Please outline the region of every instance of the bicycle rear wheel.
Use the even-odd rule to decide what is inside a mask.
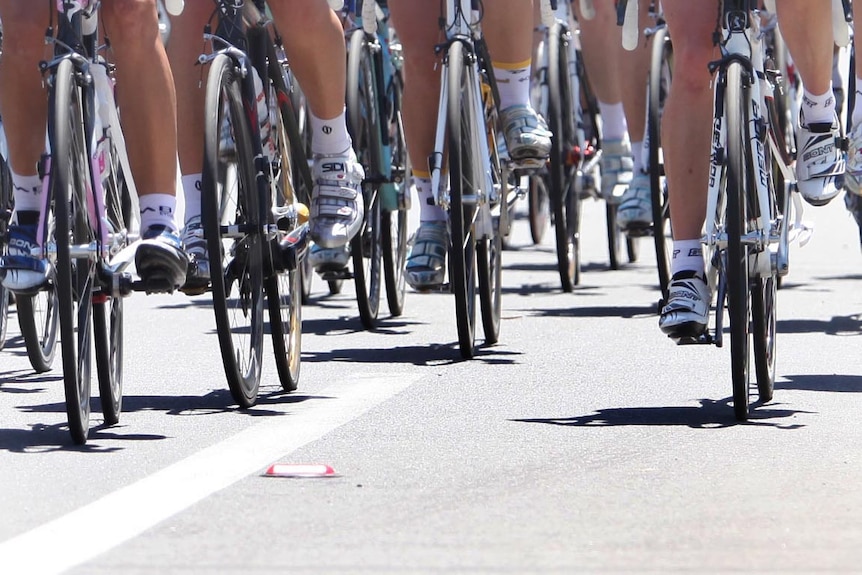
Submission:
[[[89,157],[84,126],[86,121],[81,92],[76,84],[74,67],[71,60],[63,60],[57,68],[50,97],[50,108],[49,136],[53,153],[52,164],[52,189],[57,255],[56,264],[58,302],[67,415],[72,438],[76,444],[85,444],[89,430],[92,338],[92,302],[95,274],[95,263],[91,258],[75,254],[70,246],[89,245],[96,240],[88,221],[87,194],[92,187]]]
[[[748,231],[749,216],[752,212],[748,199],[757,187],[753,179],[755,172],[752,162],[752,151],[749,144],[751,140],[747,131],[749,110],[747,105],[749,101],[748,88],[743,85],[744,68],[738,63],[732,62],[726,70],[725,103],[727,126],[728,173],[727,178],[727,269],[728,309],[730,318],[731,368],[734,410],[737,420],[742,421],[748,419],[750,385],[749,378],[751,291],[748,265],[750,248],[743,238]]]
[[[479,136],[475,133],[479,122],[473,107],[476,95],[471,72],[476,73],[465,58],[463,43],[455,42],[450,47],[448,55],[448,110],[447,126],[449,166],[450,200],[449,212],[450,224],[450,244],[449,271],[451,289],[454,295],[459,346],[462,357],[471,359],[475,354],[476,282],[476,245],[474,223],[479,180],[477,172],[478,152],[475,145]]]
[[[570,75],[570,50],[567,35],[558,23],[549,29],[547,46],[548,56],[548,124],[552,133],[550,159],[548,166],[548,188],[554,223],[555,242],[559,274],[563,291],[571,292],[580,280],[580,251],[579,247],[580,199],[573,184],[576,177],[576,168],[570,160],[570,153],[578,143],[575,130],[575,116],[572,79]]]
[[[276,259],[280,264],[272,267],[267,276],[264,287],[266,292],[274,354],[280,382],[285,392],[297,389],[300,378],[302,330],[301,321],[305,292],[303,275],[305,258],[288,263],[280,253]],[[307,166],[304,141],[295,121],[295,116],[288,97],[282,97],[290,94],[289,79],[280,63],[281,59],[273,52],[270,57],[269,75],[274,85],[275,93],[270,102],[275,111],[274,134],[277,153],[277,164],[274,168],[271,205],[298,206],[309,197],[310,175],[300,168],[303,162]],[[307,243],[307,226],[298,219],[296,228],[289,230],[279,230],[275,240],[270,244],[271,251],[280,250],[289,233],[299,234],[298,242]]]
[[[263,295],[262,224],[260,220],[259,197],[253,161],[255,155],[248,118],[244,110],[241,80],[237,74],[233,60],[223,54],[213,60],[207,80],[204,169],[202,177],[202,215],[211,269],[213,305],[224,369],[233,398],[242,407],[249,407],[256,403],[260,380],[263,340]]]
[[[405,273],[408,248],[408,212],[410,188],[407,184],[411,171],[407,150],[402,111],[403,82],[400,71],[396,71],[389,87],[390,92],[387,98],[390,103],[389,120],[389,140],[391,179],[399,202],[396,210],[382,205],[381,222],[381,234],[383,257],[384,280],[389,311],[394,318],[403,314],[406,289],[406,277]]]
[[[15,299],[19,326],[31,365],[37,373],[43,373],[52,369],[55,355],[59,327],[56,282],[51,282],[47,288],[31,296],[17,295]]]
[[[666,27],[659,27],[652,38],[651,57],[648,88],[647,131],[653,222],[653,233],[661,298],[658,309],[661,310],[668,298],[668,288],[670,281],[670,256],[672,252],[672,237],[670,225],[670,217],[663,156],[661,148],[661,120],[665,99],[668,93],[672,76],[671,58],[672,48]]]
[[[347,82],[347,101],[348,123],[352,139],[360,161],[365,169],[366,177],[362,187],[365,204],[365,217],[361,228],[350,244],[357,301],[363,326],[367,329],[375,329],[378,319],[382,274],[383,252],[381,242],[381,219],[378,183],[381,179],[382,145],[378,85],[372,51],[362,29],[356,29],[349,39]]]
[[[528,193],[528,214],[531,237],[534,245],[541,244],[547,231],[550,226],[550,201],[548,187],[545,179],[540,175],[534,175],[529,177],[529,181],[530,185]]]

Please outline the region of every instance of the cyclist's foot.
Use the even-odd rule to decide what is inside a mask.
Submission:
[[[427,222],[421,222],[413,240],[412,248],[407,260],[405,278],[407,283],[415,290],[421,291],[439,288],[443,284],[448,243],[448,224],[444,221],[431,221]]]
[[[515,105],[500,111],[500,118],[504,133],[507,151],[511,159],[517,168],[540,168],[545,165],[550,153],[551,141],[551,134],[544,120],[532,107],[524,105]]]
[[[329,272],[337,272],[343,270],[348,264],[350,256],[350,248],[349,244],[333,248],[324,248],[316,244],[313,244],[308,254],[309,261],[314,269],[319,274],[323,274]]]
[[[841,134],[837,119],[830,123],[816,123],[806,124],[801,117],[797,135],[798,148],[797,159],[797,168],[798,188],[803,198],[809,203],[816,206],[825,205],[837,196],[844,183],[845,165],[840,144]]]
[[[346,245],[360,229],[364,213],[364,203],[361,191],[361,186],[364,175],[364,170],[357,160],[352,148],[347,154],[336,156],[315,156],[313,169],[315,182],[312,195],[310,214],[310,234],[313,241],[320,246],[326,248],[334,248]]]
[[[674,275],[669,286],[669,294],[668,301],[661,311],[659,323],[661,331],[673,339],[688,338],[696,338],[704,333],[707,329],[710,299],[709,289],[705,280],[702,276],[693,271],[682,271]]]
[[[179,289],[188,295],[198,295],[203,293],[207,290],[210,280],[210,268],[206,242],[200,216],[190,219],[186,224],[182,234],[182,242],[183,248],[188,258],[188,265],[184,285]]]
[[[847,161],[845,179],[845,188],[853,194],[862,195],[862,121],[854,126],[850,133],[848,140]]]
[[[633,162],[629,141],[624,139],[612,139],[602,141],[602,150],[600,159],[601,185],[602,198],[611,203],[620,203],[623,194],[633,178]]]
[[[33,256],[31,251],[39,246],[36,240],[37,225],[25,225],[11,224],[8,230],[8,247],[7,254],[0,259],[0,276],[4,287],[14,292],[29,295],[37,292],[47,284],[50,270],[47,261]]]
[[[648,174],[639,173],[632,180],[621,199],[617,211],[617,224],[624,231],[633,233],[644,232],[652,226],[652,202],[650,178]]]
[[[179,237],[170,229],[162,225],[152,225],[143,233],[142,240],[136,251],[135,263],[138,274],[140,276],[147,293],[163,293],[172,292],[183,284],[186,278],[188,263],[188,258],[182,248],[182,244]]]

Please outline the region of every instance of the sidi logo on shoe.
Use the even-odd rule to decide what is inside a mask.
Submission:
[[[322,173],[341,172],[346,171],[345,163],[341,162],[330,162],[322,164],[321,169]]]

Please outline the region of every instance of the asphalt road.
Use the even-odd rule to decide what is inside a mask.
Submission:
[[[282,394],[271,360],[265,362],[261,400],[253,409],[237,411],[225,386],[208,297],[134,295],[127,303],[124,413],[118,425],[103,428],[95,399],[91,436],[85,447],[73,447],[66,427],[59,355],[54,371],[36,376],[29,367],[13,314],[7,347],[0,354],[0,573],[151,574],[338,573],[849,572],[862,566],[862,425],[862,298],[858,233],[840,200],[805,213],[816,225],[814,239],[791,254],[791,271],[779,293],[778,377],[774,401],[756,408],[749,423],[736,423],[730,402],[729,349],[710,346],[678,347],[659,333],[655,306],[658,296],[651,244],[642,242],[639,261],[618,271],[608,271],[602,205],[589,203],[584,225],[585,270],[574,294],[560,292],[550,235],[540,247],[530,244],[525,221],[517,221],[510,250],[504,253],[504,305],[501,341],[463,362],[458,353],[451,295],[409,293],[403,317],[384,317],[377,332],[362,331],[350,285],[335,297],[317,280],[313,304],[305,307],[302,378],[298,392]],[[331,465],[334,477],[306,479],[265,477],[271,463]]]

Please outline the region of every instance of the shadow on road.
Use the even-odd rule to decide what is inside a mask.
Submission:
[[[345,349],[331,349],[319,352],[312,352],[302,351],[302,362],[340,362],[380,364],[412,364],[418,366],[438,366],[454,364],[464,361],[478,361],[490,365],[507,365],[514,364],[516,360],[512,356],[521,355],[521,352],[505,351],[495,347],[479,347],[476,351],[474,358],[470,360],[463,360],[456,344],[441,345],[437,344],[418,346],[405,346],[374,349],[363,348]]]
[[[785,333],[801,334],[802,333],[823,333],[827,335],[844,336],[849,336],[862,335],[862,314],[855,314],[846,316],[834,316],[828,320],[806,319],[780,320],[777,323],[777,328],[780,334]]]
[[[800,390],[834,392],[849,393],[857,393],[862,392],[862,376],[838,374],[808,374],[804,375],[783,375],[781,380],[776,381],[775,385],[776,389],[791,390]]]
[[[657,317],[656,305],[640,306],[624,306],[580,306],[568,308],[548,309],[543,309],[529,308],[521,310],[526,315],[530,315],[536,317],[571,317],[592,318],[615,317],[623,318],[646,317]]]
[[[800,413],[809,413],[796,410],[782,409],[776,404],[755,406],[747,422],[735,421],[730,398],[720,400],[700,399],[700,407],[639,407],[602,409],[590,414],[570,417],[515,419],[509,421],[525,423],[536,423],[572,427],[656,426],[684,426],[697,429],[712,429],[732,427],[742,425],[766,426],[781,429],[797,429],[804,426],[798,423],[785,424],[780,421],[772,421],[792,417]]]
[[[49,425],[39,424],[33,425],[30,430],[16,429],[0,429],[0,450],[18,453],[31,453],[36,454],[57,451],[76,451],[86,453],[108,453],[120,451],[123,447],[115,446],[107,447],[99,444],[100,441],[149,441],[166,439],[166,436],[151,434],[124,434],[122,424],[108,427],[102,426],[91,427],[88,436],[88,443],[84,445],[74,445],[66,423]]]

